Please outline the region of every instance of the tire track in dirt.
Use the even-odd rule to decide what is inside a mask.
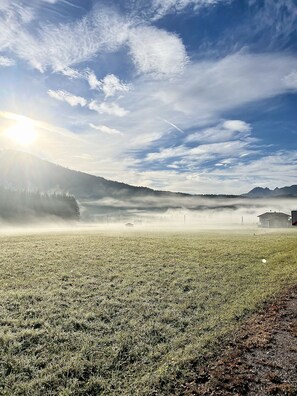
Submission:
[[[274,395],[297,396],[297,285],[269,304],[260,312],[248,319],[218,359],[210,363],[204,368],[198,372],[195,383],[187,384],[184,395],[191,396],[197,395],[212,396],[236,395],[241,396],[269,396]]]

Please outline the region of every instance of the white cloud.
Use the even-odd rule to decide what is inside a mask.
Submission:
[[[130,112],[121,107],[116,103],[106,103],[108,102],[97,103],[96,101],[92,101],[89,105],[89,109],[97,112],[101,114],[107,114],[112,116],[123,117],[129,113]]]
[[[187,56],[186,51],[181,39],[177,36],[171,33],[152,27],[146,26],[135,28],[130,30],[129,39],[130,52],[133,60],[139,73],[151,74],[156,77],[172,76],[182,72],[187,62]]]
[[[101,90],[102,88],[102,82],[99,80],[97,78],[94,72],[92,71],[87,71],[86,76],[87,76],[87,80],[91,89],[96,90],[96,89]]]
[[[121,145],[114,145],[111,149],[110,163],[119,164],[119,158],[125,157],[128,161],[127,167],[133,167],[133,172],[139,173],[147,154],[146,168],[148,172],[159,162],[160,167],[170,165],[188,174],[197,173],[211,161],[217,172],[228,172],[231,176],[235,164],[239,162],[248,162],[261,152],[261,145],[251,135],[251,126],[243,120],[227,120],[223,118],[225,113],[250,103],[261,101],[290,91],[282,79],[294,69],[297,60],[291,56],[266,54],[258,55],[240,53],[217,61],[197,62],[187,65],[184,73],[178,79],[153,81],[143,77],[135,80],[133,89],[125,95],[125,109],[130,112],[128,117],[117,118],[99,109],[101,125],[111,125],[118,130],[124,130],[126,138],[121,141]],[[169,120],[185,132],[179,135],[179,141],[183,141],[176,147],[169,147],[176,144],[174,139],[170,142],[168,135],[168,126],[163,120]],[[121,176],[123,181],[133,180],[128,178],[127,168],[120,173],[118,169],[110,168],[107,173],[105,166],[99,166],[97,173],[103,172],[107,176],[117,180]],[[213,174],[212,181],[201,184],[205,191],[218,179]],[[93,118],[86,120],[97,126],[98,116],[94,114]],[[243,178],[241,186],[243,192],[248,189],[248,184]],[[238,188],[234,183],[227,184],[230,192]],[[166,183],[165,172],[163,188],[169,188],[175,184]],[[183,186],[190,191],[190,180]],[[195,184],[192,179],[192,191],[195,191]],[[187,138],[190,129],[192,139]],[[139,155],[133,158],[135,149]],[[134,180],[143,180],[140,176]],[[94,102],[99,107],[101,102]],[[142,158],[139,162],[135,158]],[[219,163],[223,165],[215,167]]]
[[[60,70],[61,75],[62,74],[70,78],[70,79],[74,79],[83,78],[82,74],[78,71],[74,69],[69,67],[66,67]]]
[[[276,54],[257,55],[240,53],[220,60],[193,62],[187,65],[185,71],[178,79],[153,81],[144,77],[140,77],[134,81],[133,89],[125,94],[125,102],[118,102],[119,108],[121,103],[125,103],[124,114],[130,114],[125,117],[116,117],[114,113],[123,115],[116,108],[109,109],[113,102],[102,102],[98,100],[89,103],[90,109],[97,111],[86,114],[79,114],[77,108],[69,110],[72,119],[77,119],[85,126],[91,123],[96,126],[101,125],[108,126],[119,131],[125,131],[125,139],[121,139],[121,144],[117,145],[102,132],[96,134],[92,141],[95,148],[90,147],[90,151],[97,158],[96,167],[93,161],[84,161],[83,170],[97,173],[116,180],[120,178],[124,181],[143,181],[142,176],[129,176],[128,168],[135,173],[142,172],[143,160],[148,152],[149,161],[145,161],[148,173],[159,161],[160,167],[169,165],[189,175],[203,172],[208,160],[222,176],[215,176],[212,170],[212,180],[201,184],[194,180],[183,183],[181,176],[179,186],[194,191],[202,186],[200,192],[210,191],[214,183],[227,175],[231,176],[236,163],[251,163],[252,159],[261,152],[261,144],[253,139],[250,125],[239,119],[224,119],[225,113],[250,103],[254,103],[291,91],[282,79],[296,69],[296,58],[291,56]],[[170,142],[168,127],[165,118],[185,132],[179,135],[179,142],[176,149],[174,139]],[[239,188],[244,192],[251,180],[244,176],[240,186],[233,183],[227,184],[230,193]],[[172,188],[178,185],[168,181],[166,185],[165,171],[163,188]],[[119,158],[127,158],[126,166],[121,162],[119,171]],[[100,141],[100,146],[95,144],[96,139]],[[97,112],[101,115],[99,123]],[[109,145],[107,154],[106,141]],[[269,175],[269,168],[264,171]],[[104,163],[99,159],[104,157]],[[137,149],[138,156],[134,154]]]
[[[136,172],[128,171],[123,176],[122,180],[137,185],[145,185],[154,188],[173,191],[179,191],[197,194],[242,194],[248,192],[255,186],[260,186],[272,188],[279,187],[286,185],[292,185],[296,179],[297,167],[297,151],[284,151],[261,157],[262,158],[245,162],[241,161],[237,161],[230,166],[223,166],[214,167],[214,169],[202,170],[195,168],[180,172],[175,165],[169,169],[159,170],[148,170]]]
[[[86,77],[91,89],[96,90],[100,90],[104,92],[106,98],[114,96],[117,92],[122,92],[120,93],[128,92],[130,89],[130,85],[128,84],[123,83],[118,77],[113,74],[109,74],[105,76],[102,80],[98,80],[94,72],[90,70],[89,69],[86,73]]]
[[[241,185],[246,185],[246,190],[250,189],[249,185],[261,185],[273,188],[287,185],[294,184],[294,177],[296,176],[297,168],[297,150],[291,151],[280,151],[262,156],[261,158],[255,159],[248,161],[239,161],[232,166],[232,168],[220,168],[213,173],[215,177],[222,180],[228,178],[228,177],[237,178]]]
[[[153,0],[152,5],[153,19],[158,19],[169,13],[181,11],[188,6],[193,6],[194,10],[197,11],[202,7],[213,6],[219,3],[229,3],[233,0]]]
[[[290,44],[291,40],[294,40],[294,35],[296,31],[297,8],[295,0],[265,0],[264,2],[260,2],[257,0],[249,0],[249,5],[251,7],[251,12],[253,15],[253,24],[249,26],[250,34],[255,34],[258,36],[265,35],[265,31],[269,31],[267,43],[267,49],[268,51],[274,48],[276,43],[277,48],[285,47]]]
[[[77,64],[93,59],[100,53],[114,52],[121,47],[126,46],[139,73],[148,73],[158,77],[170,76],[180,73],[183,69],[187,61],[186,51],[181,39],[176,35],[154,27],[139,23],[139,18],[126,18],[107,8],[96,6],[83,18],[71,23],[49,24],[40,24],[38,29],[34,35],[27,29],[26,24],[36,17],[34,13],[28,6],[11,7],[9,3],[2,7],[3,17],[0,16],[0,50],[5,48],[9,49],[22,59],[26,61],[41,72],[45,72],[49,68],[55,71],[64,71],[64,74],[74,78],[75,73],[68,68]],[[112,96],[112,92],[121,90],[126,92],[129,87],[110,75],[102,86],[107,96]],[[94,74],[90,74],[88,79],[92,88],[100,88],[99,81],[95,79]]]
[[[115,135],[123,135],[123,133],[116,129],[108,127],[109,126],[101,125],[95,125],[92,123],[90,123],[89,126],[94,129],[106,134]]]
[[[179,147],[164,148],[164,149],[157,152],[148,153],[146,156],[146,160],[149,161],[158,161],[166,159],[178,157],[182,157],[189,154],[189,150],[184,146],[177,146]]]
[[[247,103],[276,96],[289,90],[282,78],[288,74],[296,64],[296,58],[292,56],[286,56],[278,54],[238,54],[228,56],[218,61],[196,62],[189,65],[181,78],[172,82],[158,82],[158,86],[150,84],[150,88],[153,95],[153,101],[157,101],[177,112],[183,113],[185,115],[195,115],[198,120],[207,119],[228,109],[235,108]],[[186,126],[182,125],[183,130]],[[269,63],[269,69],[266,67]]]
[[[297,170],[297,151],[282,151],[270,154],[257,159],[237,160],[229,166],[220,166],[205,170],[201,169],[196,165],[190,168],[180,171],[181,164],[170,164],[171,169],[153,170],[146,166],[146,170],[137,169],[138,163],[127,152],[124,156],[122,148],[129,140],[129,134],[126,139],[121,139],[121,144],[114,144],[114,139],[107,139],[104,133],[98,133],[95,128],[93,134],[86,130],[84,134],[78,135],[72,133],[68,130],[56,127],[37,120],[32,120],[38,129],[40,148],[36,147],[32,153],[51,161],[73,169],[95,174],[111,179],[137,185],[142,185],[167,190],[194,193],[244,193],[250,190],[252,186],[258,185],[272,187],[295,184]],[[0,112],[0,125],[3,130],[2,118],[12,120],[18,120],[20,116]],[[0,141],[1,147],[12,148],[5,145],[4,135],[0,133]],[[220,163],[230,162],[231,158],[227,158]]]
[[[284,79],[283,79],[286,86],[291,89],[297,89],[297,71],[293,71],[295,72],[292,72],[286,76],[285,75]]]
[[[194,147],[188,147],[184,145],[179,146],[175,147],[166,148],[157,152],[150,153],[146,155],[146,160],[151,161],[161,161],[165,159],[182,158],[182,162],[180,162],[183,166],[188,165],[192,166],[193,164],[197,165],[213,159],[217,159],[231,156],[236,157],[240,156],[244,150],[248,149],[251,142],[248,138],[245,140],[238,140],[207,144],[202,144],[198,146]]]
[[[53,70],[59,71],[78,63],[92,59],[99,52],[111,52],[116,50],[127,41],[128,33],[128,28],[129,24],[121,17],[111,10],[104,8],[95,7],[88,15],[78,21],[56,25],[52,24],[44,24],[39,26],[39,30],[35,35],[31,34],[21,22],[16,10],[9,8],[10,16],[8,20],[7,15],[8,11],[5,12],[0,24],[0,47],[8,48],[12,51],[20,58],[26,61],[39,70],[43,72],[50,66]],[[22,12],[30,13],[28,7],[21,7]]]
[[[227,120],[223,123],[222,127],[226,129],[231,131],[240,132],[248,132],[251,130],[251,126],[247,123],[241,120]]]
[[[62,69],[61,68],[60,73],[72,79],[86,79],[91,89],[101,91],[105,94],[105,98],[113,96],[118,92],[122,93],[129,92],[130,88],[131,88],[131,84],[126,84],[119,79],[118,77],[113,74],[108,74],[101,80],[97,79],[97,77],[93,70],[87,69],[83,71],[79,71],[69,67],[66,67]]]
[[[0,68],[1,66],[4,67],[9,67],[15,65],[15,61],[12,59],[2,56],[0,56]]]
[[[114,96],[116,92],[127,92],[130,90],[130,86],[127,84],[125,84],[119,80],[119,78],[113,74],[107,74],[102,81],[102,89],[105,94],[105,97],[109,97]]]
[[[49,96],[57,100],[66,102],[67,103],[71,106],[73,107],[79,105],[83,107],[86,106],[87,102],[87,100],[85,98],[78,96],[73,95],[67,91],[61,90],[53,91],[55,90],[48,90],[47,92]]]
[[[204,129],[200,129],[199,131],[189,134],[186,138],[186,142],[212,143],[222,142],[237,139],[243,139],[249,136],[252,129],[251,125],[241,120],[227,120],[209,128]]]
[[[97,161],[84,160],[79,166],[81,170],[91,172],[111,178],[143,184],[142,180],[153,183],[153,177],[159,177],[151,170],[155,164],[146,163],[147,174],[142,175],[141,168],[145,154],[150,146],[150,152],[160,158],[159,150],[164,143],[169,126],[161,119],[169,120],[186,132],[178,136],[180,140],[193,131],[198,134],[203,133],[204,140],[194,140],[202,146],[195,154],[179,146],[179,153],[167,151],[164,163],[186,172],[188,176],[203,172],[200,167],[201,161],[210,158],[218,164],[228,164],[216,167],[215,171],[210,171],[211,180],[201,183],[202,178],[183,181],[186,176],[178,176],[176,180],[164,171],[163,176],[162,188],[207,192],[214,188],[215,183],[232,176],[236,164],[230,162],[236,153],[237,163],[242,162],[241,167],[233,178],[240,178],[240,185],[234,182],[223,185],[228,187],[230,193],[240,189],[245,192],[251,180],[244,172],[244,163],[249,164],[253,162],[248,155],[243,160],[237,159],[253,150],[257,150],[257,142],[250,141],[238,144],[232,143],[230,147],[222,146],[206,146],[212,143],[220,143],[242,139],[249,136],[250,132],[233,131],[235,120],[224,120],[225,114],[237,108],[241,108],[248,103],[255,103],[291,91],[283,79],[296,69],[296,57],[280,54],[246,54],[242,53],[219,60],[193,62],[187,65],[184,72],[178,79],[153,81],[144,77],[137,78],[134,82],[133,89],[126,94],[124,104],[124,113],[129,111],[129,116],[120,118],[114,116],[114,109],[107,112],[105,106],[110,106],[109,102],[100,108],[101,101],[92,102],[100,116],[94,112],[80,112],[78,108],[65,108],[63,120],[71,131],[71,121],[80,120],[85,127],[90,123],[109,126],[118,131],[125,131],[125,139],[121,139],[121,144],[114,144],[114,140],[88,127],[80,134],[91,138],[76,150],[92,154]],[[77,168],[77,163],[71,163],[69,144],[65,141],[59,151],[59,155],[52,150],[53,160],[59,162],[61,157],[64,165]],[[285,171],[283,180],[292,184],[294,179],[292,169],[293,164],[280,168]],[[133,149],[141,149],[140,162],[135,161]],[[265,174],[270,178],[268,166],[259,177],[263,182]],[[225,153],[222,157],[213,154],[218,148]],[[226,121],[233,121],[229,129],[222,127]],[[257,178],[256,171],[251,170],[255,182]],[[271,160],[260,164],[273,163]],[[187,146],[184,140],[180,145]],[[121,163],[123,157],[128,161]],[[165,145],[164,150],[171,149]],[[171,154],[178,155],[176,159]],[[129,168],[133,174],[128,173]]]
[[[1,0],[0,5],[0,50],[11,49],[11,45],[22,35],[22,31],[26,28],[26,24],[34,19],[34,13],[31,7],[23,7],[18,1],[14,0]]]

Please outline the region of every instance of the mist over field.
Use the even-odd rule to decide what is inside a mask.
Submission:
[[[53,216],[43,217],[31,217],[25,221],[14,222],[0,221],[0,234],[4,235],[8,233],[13,234],[57,232],[87,232],[97,230],[123,233],[132,232],[177,232],[217,230],[253,230],[260,233],[258,215],[270,211],[282,212],[289,215],[297,206],[297,200],[292,198],[282,199],[246,199],[241,198],[231,199],[214,198],[208,199],[187,198],[188,207],[178,207],[180,200],[147,200],[143,200],[141,209],[134,206],[140,202],[131,202],[129,207],[123,207],[122,203],[118,206],[110,206],[115,200],[108,200],[92,203],[92,207],[80,207],[81,218],[68,220]],[[199,201],[199,209],[196,208]],[[168,208],[169,204],[173,207]]]
[[[135,198],[128,201],[123,201],[107,198],[100,200],[88,202],[84,202],[81,212],[82,220],[91,213],[90,221],[101,223],[120,223],[126,220],[134,220],[149,224],[170,225],[179,227],[216,228],[221,228],[233,226],[252,225],[256,226],[258,222],[257,216],[270,211],[283,212],[289,215],[297,206],[297,198],[259,198],[255,199],[240,197],[233,198],[219,197],[211,197],[213,198],[191,196],[193,197],[144,198],[140,199]]]

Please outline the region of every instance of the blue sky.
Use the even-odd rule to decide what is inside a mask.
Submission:
[[[274,187],[296,184],[297,166],[297,0],[291,0],[69,0],[0,0],[0,148],[11,148],[30,152],[55,163],[115,180],[159,189],[195,193],[244,193],[256,186]],[[36,133],[36,140],[27,145],[7,133],[16,124],[23,129],[30,124]]]

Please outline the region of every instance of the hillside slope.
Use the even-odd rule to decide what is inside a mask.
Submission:
[[[123,183],[107,180],[102,177],[95,176],[85,173],[68,169],[40,159],[32,155],[22,152],[8,151],[0,151],[0,184],[4,187],[20,189],[61,192],[69,193],[82,200],[87,199],[99,199],[105,197],[121,198],[131,196],[148,196],[146,195],[156,196],[164,194],[145,187],[136,187]]]

